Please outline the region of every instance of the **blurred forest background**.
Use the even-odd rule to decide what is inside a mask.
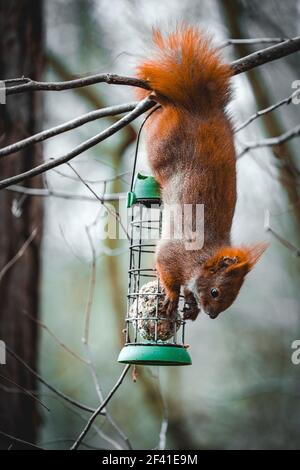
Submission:
[[[300,447],[300,367],[291,363],[291,343],[300,337],[299,285],[300,259],[264,230],[264,213],[269,209],[272,228],[295,246],[300,247],[299,162],[299,139],[295,139],[280,147],[258,149],[247,153],[238,163],[238,203],[234,221],[233,238],[237,243],[269,240],[271,245],[246,282],[235,304],[215,322],[203,316],[187,326],[187,337],[193,361],[192,367],[162,368],[139,368],[136,383],[129,374],[109,406],[109,411],[130,440],[133,447],[150,449],[158,446],[162,420],[168,424],[166,449],[276,449]],[[71,349],[83,357],[84,316],[91,278],[92,252],[87,226],[96,251],[96,286],[91,315],[90,346],[102,389],[108,393],[123,369],[116,360],[123,341],[122,331],[126,305],[128,250],[126,241],[102,241],[101,206],[68,166],[64,165],[46,174],[42,183],[51,190],[90,198],[92,200],[30,197],[8,191],[14,217],[21,220],[30,211],[45,211],[41,253],[42,267],[39,300],[40,320]],[[230,38],[291,37],[299,34],[300,7],[298,1],[218,0],[171,0],[163,2],[156,0],[53,0],[39,4],[44,40],[42,79],[62,81],[77,76],[106,72],[132,76],[137,58],[145,51],[150,39],[152,25],[168,28],[183,19],[212,34],[216,46]],[[299,53],[233,78],[234,99],[229,109],[236,127],[255,112],[289,96],[293,92],[292,81],[299,79]],[[141,117],[121,132],[72,161],[73,166],[98,194],[104,193],[103,180],[109,180],[105,188],[107,193],[125,193],[129,188],[137,132],[142,121]],[[39,352],[37,369],[47,381],[78,401],[96,407],[98,398],[87,366],[62,348],[45,328],[35,325]],[[99,84],[62,92],[36,93],[42,100],[38,126],[46,129],[97,108],[135,100],[134,91],[128,87]],[[87,414],[72,407],[39,384],[40,398],[50,409],[50,413],[39,406],[39,419],[30,437],[47,449],[68,448],[86,422]],[[237,134],[237,149],[241,149],[243,143],[281,134],[299,124],[300,106],[292,103],[258,119]],[[44,142],[43,153],[45,159],[62,154],[111,123],[105,118]],[[96,422],[112,442],[92,429],[85,441],[87,445],[103,448],[125,445],[114,428],[103,416]],[[222,51],[228,62],[265,46],[264,44],[227,46]],[[146,156],[142,144],[139,159],[139,169],[147,172]],[[2,400],[12,400],[7,382],[2,388]],[[23,95],[15,95],[15,103],[23,104]],[[22,321],[32,325],[32,319],[23,316]],[[18,262],[11,270],[18,273]],[[30,413],[25,420],[30,428]],[[31,439],[25,430],[21,436]],[[15,297],[16,309],[21,306]]]

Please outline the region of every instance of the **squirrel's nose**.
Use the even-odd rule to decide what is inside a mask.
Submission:
[[[212,319],[213,319],[217,318],[218,314],[219,313],[213,312],[208,312],[209,317]]]
[[[215,319],[218,315],[218,313],[209,308],[207,308],[204,310],[207,315],[212,319]]]

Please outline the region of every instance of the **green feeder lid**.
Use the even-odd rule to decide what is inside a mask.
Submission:
[[[160,202],[161,197],[160,192],[160,188],[158,183],[153,176],[148,176],[138,173],[135,179],[133,191],[128,192],[127,201],[127,207],[130,207],[137,202],[151,202],[155,201]]]
[[[192,361],[187,349],[182,346],[163,344],[159,345],[147,344],[142,345],[140,344],[130,344],[125,346],[124,346],[119,355],[117,362],[129,364],[149,365],[168,366],[176,366],[191,365]]]

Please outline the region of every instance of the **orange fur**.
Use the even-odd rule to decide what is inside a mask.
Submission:
[[[166,314],[173,315],[177,308],[180,289],[184,285],[186,298],[192,306],[186,313],[186,318],[196,319],[201,307],[213,318],[229,307],[236,297],[246,275],[255,264],[266,247],[262,244],[250,247],[231,247],[230,234],[236,199],[236,161],[231,123],[226,113],[225,107],[230,96],[230,83],[231,71],[229,66],[222,63],[218,54],[211,46],[210,41],[194,28],[186,26],[182,26],[165,38],[159,30],[154,31],[154,48],[153,56],[141,63],[137,70],[137,77],[147,80],[161,107],[149,117],[146,125],[148,158],[154,175],[161,187],[164,204],[204,204],[205,218],[205,236],[203,249],[186,250],[185,240],[162,239],[157,247],[156,265],[160,279],[166,290]],[[212,297],[211,289],[218,289],[218,297]],[[163,232],[168,223],[164,214],[163,219]],[[139,96],[145,96],[149,91],[139,91]],[[190,230],[194,223],[191,219],[188,223]]]
[[[229,65],[221,63],[217,50],[213,49],[209,40],[200,34],[198,30],[192,27],[180,26],[177,30],[164,38],[162,34],[158,29],[154,30],[153,39],[155,47],[152,58],[144,61],[137,67],[137,76],[142,79],[148,81],[151,88],[157,95],[158,100],[184,106],[190,110],[202,108],[205,112],[208,105],[212,107],[224,106],[229,98],[229,80],[232,74]],[[145,93],[138,89],[138,93]]]

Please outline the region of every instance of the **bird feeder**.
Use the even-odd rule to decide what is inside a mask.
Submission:
[[[161,234],[162,208],[159,186],[155,179],[151,176],[145,176],[138,173],[132,185],[132,189],[128,194],[127,207],[131,209],[130,238],[130,248],[128,278],[128,294],[127,311],[125,323],[125,344],[118,357],[119,362],[129,364],[177,366],[182,365],[190,365],[192,361],[185,345],[185,322],[182,315],[184,303],[182,298],[176,318],[169,318],[161,314],[165,294],[155,270],[153,257],[156,243],[152,236],[157,240]]]

